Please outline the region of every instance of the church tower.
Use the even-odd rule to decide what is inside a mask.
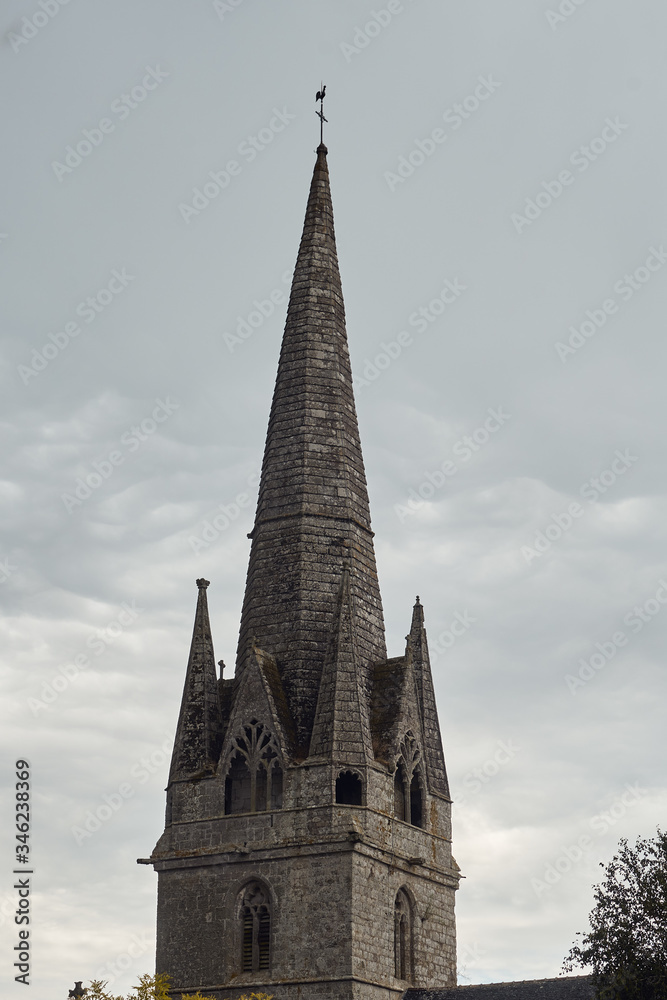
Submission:
[[[208,581],[200,579],[194,629],[168,784],[165,830],[150,859],[158,874],[157,971],[172,974],[175,993],[201,991],[220,1000],[260,990],[279,1000],[387,1000],[400,997],[411,985],[440,988],[456,984],[454,897],[460,873],[451,853],[451,808],[421,605],[417,597],[403,655],[387,659],[365,476],[353,395],[325,145],[319,144],[291,292],[265,448],[234,676],[217,678],[207,607]]]

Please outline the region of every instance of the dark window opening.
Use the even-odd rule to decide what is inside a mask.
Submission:
[[[265,811],[267,808],[267,789],[268,785],[267,778],[267,772],[265,768],[260,766],[256,773],[255,802],[254,811]]]
[[[399,890],[395,899],[394,918],[394,976],[402,981],[412,982],[413,977],[412,968],[412,924],[410,903],[407,895],[403,890]]]
[[[271,779],[270,804],[270,809],[281,809],[283,802],[283,774],[282,769],[275,764],[270,773]]]
[[[403,821],[406,819],[405,812],[405,791],[403,779],[400,768],[397,768],[394,775],[394,817]]]
[[[418,745],[409,731],[401,743],[399,755],[396,761],[394,775],[394,817],[414,826],[423,827],[424,823],[425,797],[422,774],[421,754]]]
[[[251,777],[247,762],[241,754],[237,754],[232,760],[229,771],[225,781],[225,814],[249,812],[251,808]]]
[[[360,777],[356,774],[350,771],[346,771],[340,773],[336,780],[335,801],[340,804],[362,805],[362,783]]]
[[[411,824],[418,827],[422,827],[422,792],[420,782],[417,774],[415,774],[412,779],[410,787],[410,820]]]

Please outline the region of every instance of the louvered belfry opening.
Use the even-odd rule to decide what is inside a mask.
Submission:
[[[244,890],[241,912],[242,932],[242,945],[241,966],[243,972],[255,972],[270,969],[270,950],[271,918],[270,905],[267,892],[261,884],[253,883]]]

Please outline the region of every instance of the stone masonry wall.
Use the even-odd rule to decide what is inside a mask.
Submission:
[[[157,970],[171,973],[176,988],[186,990],[220,988],[220,997],[262,988],[268,993],[294,997],[299,981],[330,980],[328,998],[345,995],[352,975],[363,988],[356,996],[379,997],[400,993],[409,985],[393,977],[393,907],[397,889],[406,887],[414,903],[415,959],[415,984],[425,986],[452,984],[455,965],[455,943],[452,886],[446,886],[426,868],[413,872],[379,859],[377,852],[365,853],[365,845],[344,842],[292,856],[271,859],[243,856],[228,864],[205,864],[192,860],[160,873]],[[238,903],[244,885],[256,878],[268,888],[272,899],[272,957],[270,973],[243,973],[241,969],[241,945]],[[277,986],[291,980],[291,990],[276,992]],[[333,988],[336,980],[347,976],[348,984]]]
[[[174,807],[192,819],[168,826],[154,856],[159,879],[157,971],[169,971],[180,989],[217,988],[216,997],[236,997],[252,985],[278,997],[319,996],[332,1000],[352,996],[372,1000],[399,996],[408,985],[393,978],[394,899],[399,888],[406,888],[413,905],[415,984],[426,987],[447,985],[455,979],[454,893],[458,880],[451,861],[449,802],[430,795],[425,804],[425,830],[392,817],[392,775],[382,769],[362,768],[367,806],[338,805],[332,802],[336,766],[323,765],[288,769],[285,800],[294,806],[272,812],[223,816],[220,780],[210,779],[175,786],[190,808]],[[238,895],[250,879],[262,880],[273,898],[271,974],[242,975]],[[327,977],[329,985],[313,982]]]

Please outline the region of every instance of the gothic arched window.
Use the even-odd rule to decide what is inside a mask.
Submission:
[[[231,760],[225,783],[225,813],[239,813],[251,811],[250,806],[251,776],[246,758],[238,751]]]
[[[413,976],[413,953],[412,910],[408,894],[401,888],[395,897],[394,912],[394,957],[395,963],[394,974],[396,978],[405,981],[412,982]]]
[[[413,826],[422,827],[422,795],[421,784],[419,779],[419,775],[415,773],[412,778],[410,786],[410,822]]]
[[[405,792],[404,777],[401,766],[397,766],[394,775],[394,814],[395,818],[405,821],[406,817],[405,812],[406,797]]]
[[[225,781],[225,813],[257,812],[282,808],[283,774],[275,739],[269,730],[253,718],[235,738]]]
[[[270,969],[271,910],[268,892],[259,882],[252,882],[243,890],[240,911],[242,938],[241,957],[241,969],[244,973]]]
[[[401,744],[394,774],[394,817],[422,828],[424,801],[422,776],[421,753],[412,733],[408,731]]]
[[[336,780],[335,795],[335,802],[339,804],[362,805],[362,781],[357,773],[350,771],[344,771],[339,774]]]

